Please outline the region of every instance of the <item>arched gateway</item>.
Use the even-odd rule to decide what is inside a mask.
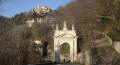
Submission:
[[[76,32],[73,25],[72,26],[72,30],[68,30],[65,22],[64,23],[63,30],[59,30],[58,27],[58,25],[56,25],[56,28],[54,36],[54,55],[55,53],[54,57],[55,55],[55,60],[56,62],[60,62],[60,53],[61,45],[65,43],[68,43],[70,47],[70,61],[73,62],[77,61],[77,39]],[[69,50],[68,49],[68,51],[69,51]]]

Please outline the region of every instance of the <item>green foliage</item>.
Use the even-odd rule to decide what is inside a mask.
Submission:
[[[16,23],[17,24],[24,24],[26,20],[27,22],[28,18],[28,17],[25,16],[24,13],[20,13],[22,14],[16,14],[11,20],[11,21]]]
[[[1,44],[0,44],[3,49],[1,50],[0,48],[0,51],[4,51],[0,53],[4,53],[0,56],[1,58],[3,54],[4,55],[5,51],[9,52],[9,50],[3,50],[7,48],[5,47],[11,45],[10,47],[15,50],[15,52],[11,50],[11,51],[15,53],[19,53],[22,55],[18,56],[22,62],[23,61],[25,62],[23,64],[30,60],[33,62],[36,62],[36,59],[42,58],[37,55],[34,55],[38,53],[36,52],[35,51],[35,47],[33,44],[29,51],[27,51],[29,43],[27,38],[26,40],[26,35],[29,37],[33,38],[38,37],[43,40],[45,41],[49,41],[50,42],[52,47],[53,41],[53,36],[56,24],[59,24],[59,28],[62,29],[62,21],[65,20],[67,21],[67,26],[69,30],[71,25],[71,24],[75,24],[75,29],[77,33],[77,37],[78,36],[82,38],[78,39],[78,48],[80,48],[79,51],[79,53],[84,46],[85,50],[88,45],[90,47],[91,41],[92,40],[91,38],[93,33],[90,31],[93,29],[95,29],[99,30],[99,28],[103,28],[104,30],[103,26],[98,26],[98,22],[98,20],[96,16],[98,15],[100,16],[100,20],[101,22],[99,24],[104,23],[105,27],[106,25],[105,31],[107,31],[108,35],[114,40],[120,40],[120,7],[119,0],[102,0],[104,1],[106,1],[103,8],[101,6],[97,13],[99,13],[100,14],[96,14],[96,12],[93,8],[97,7],[97,4],[93,2],[95,1],[93,0],[76,0],[75,2],[71,3],[66,6],[62,8],[60,8],[56,11],[51,11],[53,12],[39,15],[38,14],[29,12],[30,13],[24,13],[16,14],[13,18],[6,20],[4,20],[4,24],[0,24],[0,30],[1,28],[0,35],[0,40]],[[24,25],[27,20],[32,19],[37,19],[35,18],[40,17],[46,19],[40,24],[35,24],[30,30],[28,35],[27,31],[28,33],[28,29],[24,29]],[[95,59],[95,61],[98,63],[102,62],[101,61],[99,54],[99,52],[95,49],[93,50]],[[11,56],[14,57],[14,54],[11,54],[11,52],[5,57],[9,56],[9,60]],[[63,53],[69,53],[68,48],[64,47],[65,48],[68,50],[63,50]],[[20,48],[17,48],[17,43],[21,43]],[[28,53],[31,53],[28,55],[28,59],[26,59]],[[13,59],[11,59],[14,60],[10,62],[13,62],[17,60]],[[107,5],[109,1],[109,5],[106,6],[106,3]],[[101,1],[101,0],[97,0],[97,2]],[[22,33],[25,31],[26,34]],[[101,5],[104,3],[102,1]],[[0,58],[0,61],[3,61],[3,59],[1,60]],[[9,65],[13,65],[11,64],[6,64]],[[16,65],[20,65],[18,64],[13,64]],[[23,25],[22,27],[21,29],[21,25]],[[96,27],[94,26],[95,24],[96,26]],[[86,45],[84,44],[85,42],[86,44]],[[96,28],[98,27],[98,29]],[[9,21],[11,22],[8,22]],[[94,21],[96,22],[93,22]],[[19,50],[21,51],[18,51]]]
[[[95,60],[95,65],[97,65],[101,63],[101,61],[99,53],[97,50],[97,48],[93,48],[92,50],[93,54],[94,62]]]
[[[32,38],[32,39],[38,36],[38,33],[36,31],[32,31],[31,34],[30,38]]]
[[[87,25],[86,27],[86,22],[85,22],[81,24],[82,28],[85,29],[86,29]]]
[[[106,6],[103,7],[105,7],[102,11],[100,15],[101,17],[100,18],[101,22],[103,22],[106,26],[106,30],[105,28],[106,33],[107,33],[111,36],[113,40],[120,40],[120,38],[118,37],[120,33],[120,1],[118,0],[106,0],[107,2],[106,1]],[[108,4],[107,5],[107,3],[108,3]],[[109,5],[109,6],[108,7],[108,5]],[[109,31],[110,30],[112,31]]]
[[[9,20],[11,20],[11,21],[16,23],[17,25],[24,24],[26,24],[24,23],[28,20],[34,19],[40,17],[38,18],[43,18],[47,16],[49,13],[47,13],[39,15],[37,13],[31,12],[26,12],[28,13],[24,12],[25,13],[21,12],[23,13],[17,14]]]

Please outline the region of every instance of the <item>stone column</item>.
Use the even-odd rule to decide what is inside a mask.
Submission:
[[[73,50],[74,48],[72,43],[70,43],[70,56],[71,62],[74,62],[74,54]]]
[[[74,49],[74,62],[77,61],[77,39],[76,37],[73,41]]]
[[[54,57],[56,62],[60,62],[60,49],[58,44],[56,44],[60,42],[56,39],[54,39]]]
[[[57,54],[56,50],[57,52],[56,45],[56,39],[54,37],[54,59],[56,62],[56,52]]]

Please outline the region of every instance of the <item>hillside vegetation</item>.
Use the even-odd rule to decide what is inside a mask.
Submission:
[[[72,0],[74,1],[70,3],[63,7],[59,7],[58,10],[52,10],[50,13],[38,15],[38,14],[31,12],[24,12],[20,14],[17,14],[12,18],[7,19],[2,22],[0,22],[0,61],[0,65],[25,65],[31,63],[31,64],[36,63],[38,63],[44,60],[45,58],[46,57],[41,57],[39,53],[35,51],[34,51],[37,46],[32,43],[31,40],[38,39],[42,41],[42,43],[43,45],[46,41],[48,44],[47,50],[53,50],[53,36],[56,24],[58,24],[60,30],[63,26],[63,21],[66,21],[68,29],[71,29],[72,23],[73,25],[74,23],[77,34],[78,37],[79,35],[78,42],[78,47],[79,51],[77,52],[84,51],[91,48],[94,44],[94,41],[95,39],[93,31],[98,31],[102,33],[103,32],[110,36],[112,39],[112,40],[116,41],[120,40],[120,1],[118,0]],[[43,22],[39,24],[35,24],[30,28],[25,24],[27,20],[35,19],[36,20],[38,18],[42,18],[43,20],[42,19]],[[101,53],[101,55],[97,54],[98,53],[96,51],[97,56],[102,56],[104,52],[102,48],[98,48],[98,52]],[[98,64],[103,65],[104,61],[103,60],[109,59],[107,58],[99,57],[101,61],[102,62],[98,62]],[[117,65],[119,58],[119,55],[117,55],[118,58],[114,61],[113,61],[116,57],[112,59],[112,60],[114,64],[112,65]],[[109,55],[108,51],[111,51],[107,48],[104,48],[109,50],[105,52],[106,57],[108,55]],[[109,62],[111,62],[111,59],[106,65],[110,65]],[[115,53],[112,54],[115,55]],[[107,62],[107,61],[105,62],[106,64]]]

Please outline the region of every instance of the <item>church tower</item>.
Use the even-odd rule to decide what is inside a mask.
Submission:
[[[41,7],[39,2],[38,4],[38,8],[40,8]]]

